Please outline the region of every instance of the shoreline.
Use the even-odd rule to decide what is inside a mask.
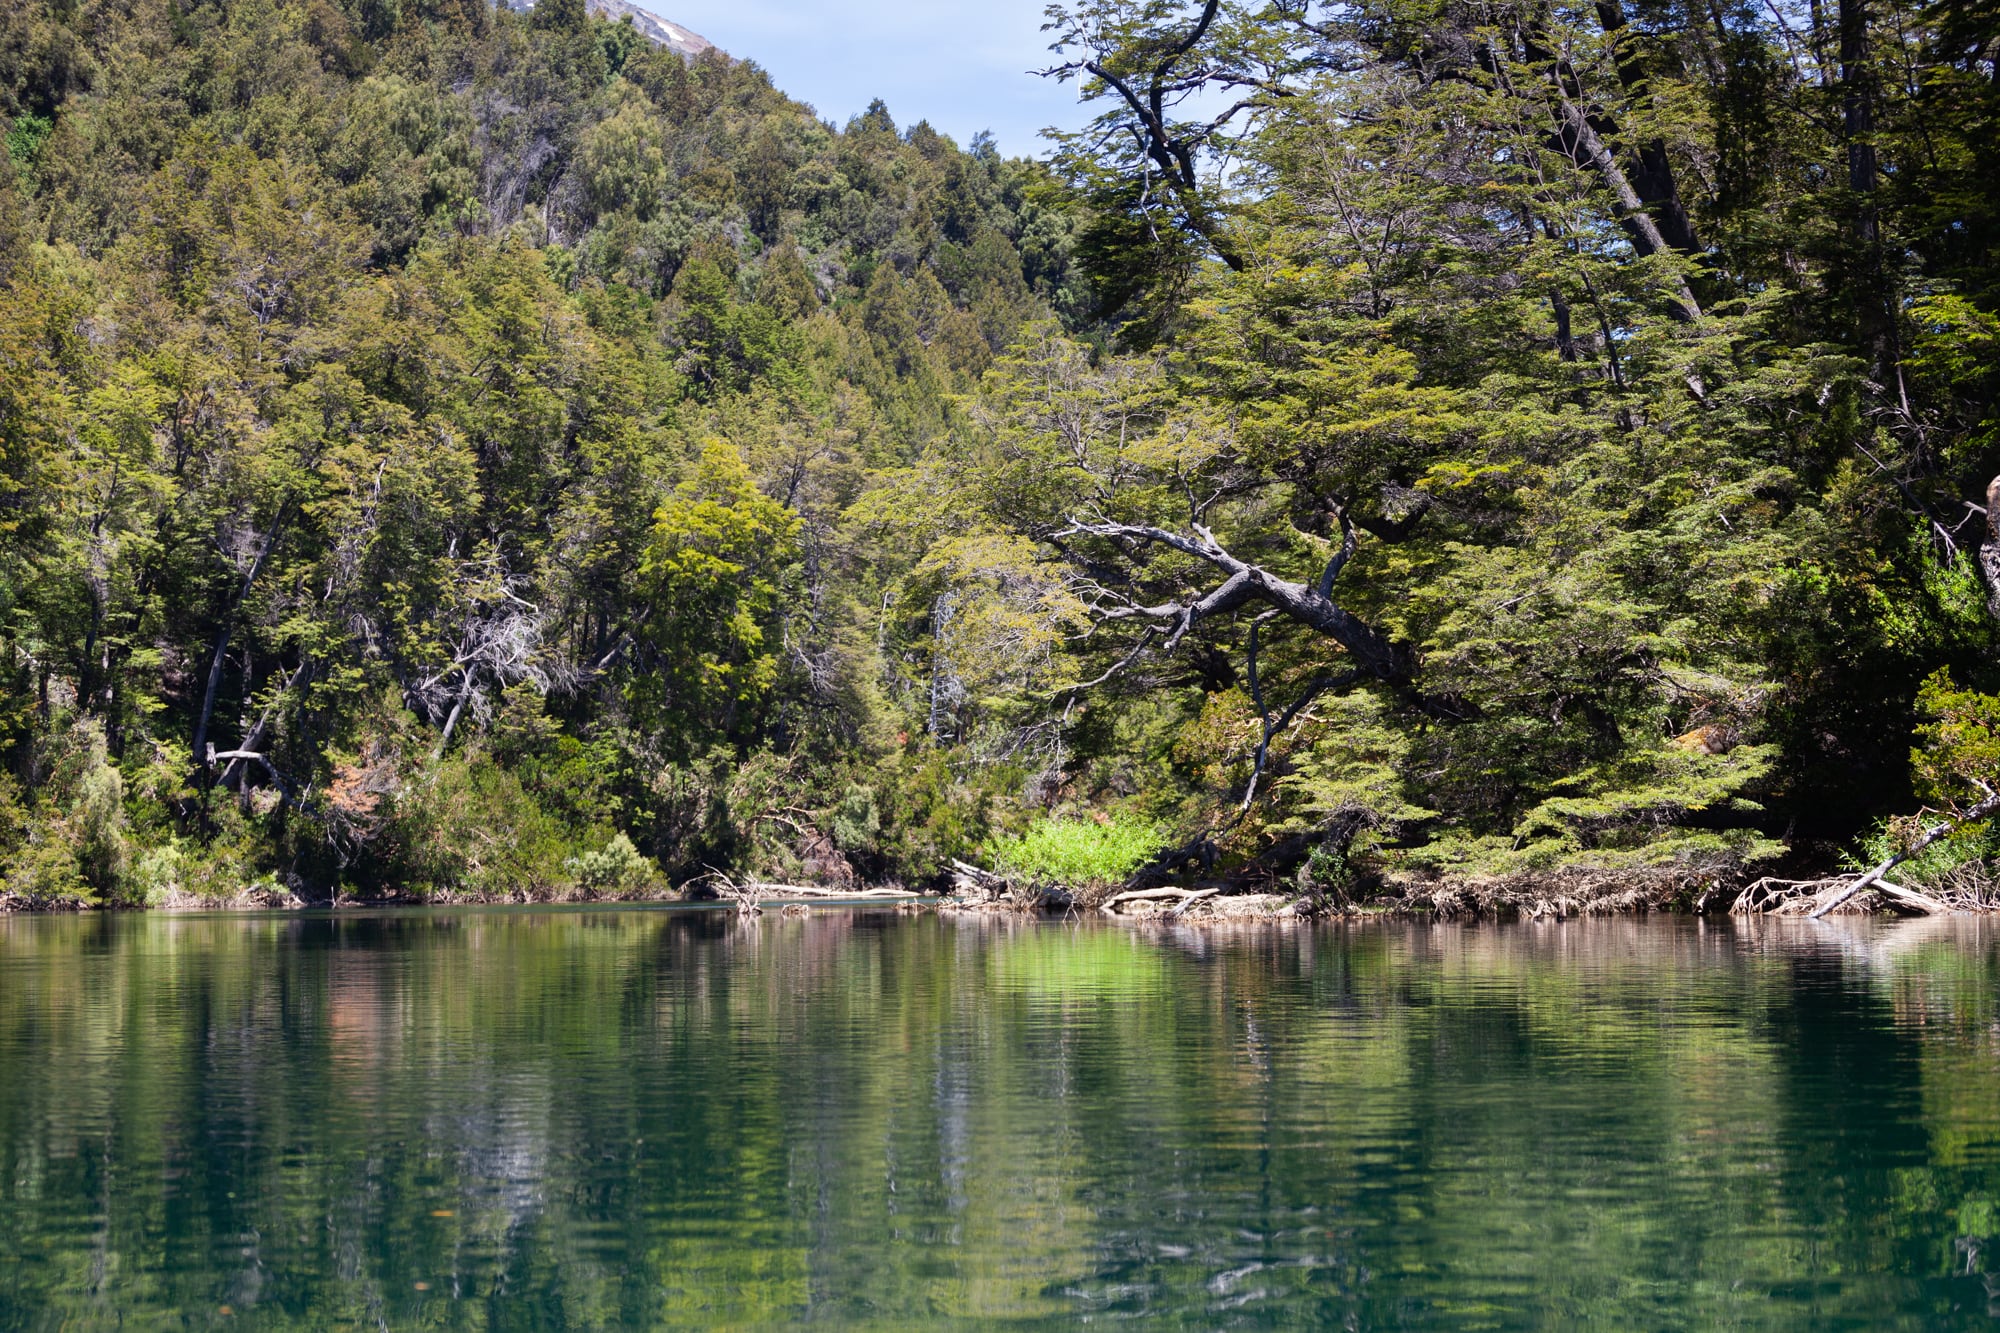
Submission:
[[[757,886],[770,894],[692,897],[668,888],[621,894],[567,892],[543,894],[352,897],[315,901],[264,885],[222,899],[177,892],[155,903],[95,903],[73,898],[35,899],[13,894],[0,895],[0,916],[118,915],[148,913],[182,916],[266,912],[357,912],[418,908],[457,909],[487,907],[680,907],[754,914],[798,915],[817,909],[866,909],[1022,919],[1093,919],[1134,924],[1225,924],[1261,921],[1417,920],[1475,922],[1554,921],[1643,917],[1809,919],[1812,897],[1757,898],[1755,884],[1690,893],[1684,883],[1665,893],[1664,886],[1605,878],[1585,886],[1561,880],[1522,882],[1443,881],[1416,885],[1358,900],[1313,905],[1294,895],[1156,889],[1092,898],[1050,890],[1015,896],[926,895],[886,888],[846,890],[792,885]],[[2000,914],[2000,901],[1936,903],[1920,910],[1892,895],[1861,892],[1845,897],[1824,915],[1850,918],[1977,917]]]

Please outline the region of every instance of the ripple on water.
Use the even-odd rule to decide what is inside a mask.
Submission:
[[[261,1324],[640,1325],[838,1321],[1067,1324],[1084,1315],[1201,1326],[1984,1328],[2000,1313],[2000,955],[1983,923],[1800,929],[1649,921],[1474,929],[1398,925],[1159,932],[828,913],[755,923],[669,912],[513,911],[305,917],[0,919],[0,1328],[167,1322],[222,1307]]]

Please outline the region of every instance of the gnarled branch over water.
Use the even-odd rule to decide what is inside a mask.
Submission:
[[[1949,818],[1929,828],[1909,846],[1848,883],[1844,888],[1837,886],[1822,897],[1809,915],[1811,919],[1819,920],[1870,887],[1880,887],[1890,898],[1906,898],[1915,896],[1897,886],[1886,883],[1884,878],[1893,870],[1954,833],[1966,825],[1979,822],[2000,812],[2000,793],[1990,795],[1962,815]]]
[[[1192,537],[1155,526],[1107,521],[1077,521],[1056,536],[1088,535],[1109,540],[1136,558],[1150,546],[1164,546],[1208,564],[1221,573],[1223,581],[1198,598],[1147,605],[1131,603],[1105,608],[1098,613],[1104,621],[1148,620],[1167,631],[1162,647],[1169,652],[1201,621],[1257,602],[1333,641],[1348,653],[1367,677],[1391,684],[1408,684],[1415,675],[1410,651],[1331,600],[1332,586],[1352,552],[1352,527],[1316,586],[1293,581],[1231,554],[1207,527],[1194,523]]]

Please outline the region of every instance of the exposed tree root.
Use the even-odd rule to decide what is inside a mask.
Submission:
[[[1740,892],[1729,910],[1736,915],[1762,914],[1817,919],[1836,912],[1863,913],[1882,908],[1919,915],[1947,915],[1963,912],[1993,910],[1993,904],[1982,895],[1975,897],[1953,893],[1937,896],[1912,890],[1876,875],[1868,876],[1843,876],[1806,880],[1789,880],[1767,877],[1755,881]]]
[[[157,905],[164,910],[181,912],[206,911],[301,910],[309,905],[294,893],[274,885],[258,884],[226,897],[203,896],[182,890],[171,891]]]
[[[79,898],[64,896],[43,896],[6,893],[0,895],[0,913],[74,913],[89,910],[92,905]]]
[[[1982,782],[1987,797],[1964,813],[1949,813],[1883,862],[1864,873],[1814,881],[1761,880],[1745,889],[1734,910],[1756,910],[1818,919],[1849,906],[1866,893],[1895,909],[1927,915],[1942,915],[1961,911],[1988,910],[1987,894],[1980,892],[1972,902],[1914,892],[1887,879],[1889,873],[1960,829],[2000,813],[2000,793]]]
[[[1364,905],[1444,919],[1515,918],[1538,920],[1561,920],[1590,916],[1696,910],[1695,903],[1713,887],[1714,874],[1685,869],[1644,871],[1571,869],[1503,877],[1393,881],[1382,895],[1365,900]]]

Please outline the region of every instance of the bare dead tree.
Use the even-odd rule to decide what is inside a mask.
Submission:
[[[540,608],[516,595],[511,580],[502,575],[494,582],[490,595],[469,597],[465,616],[450,643],[451,659],[433,671],[407,683],[406,692],[412,704],[434,721],[444,718],[431,758],[442,758],[467,711],[482,721],[491,716],[493,691],[526,682],[545,693],[566,686],[575,672],[544,646],[545,616]]]
[[[1105,623],[1140,621],[1165,634],[1159,647],[1170,653],[1199,622],[1260,602],[1278,614],[1335,642],[1352,658],[1361,677],[1403,686],[1413,680],[1413,664],[1408,650],[1332,601],[1333,586],[1357,550],[1358,528],[1343,507],[1335,512],[1343,537],[1315,585],[1296,582],[1230,553],[1206,526],[1192,523],[1193,537],[1155,526],[1108,521],[1075,521],[1056,537],[1092,536],[1109,540],[1132,562],[1142,561],[1149,546],[1162,546],[1204,562],[1220,574],[1222,581],[1201,596],[1146,605],[1131,600],[1115,589],[1099,586],[1098,618]]]
[[[1142,566],[1155,548],[1165,548],[1200,561],[1220,579],[1199,595],[1147,604],[1134,599],[1120,586],[1092,580],[1090,588],[1098,627],[1137,622],[1145,628],[1136,643],[1104,674],[1063,691],[1070,698],[1117,678],[1149,653],[1171,654],[1201,622],[1257,604],[1264,608],[1250,626],[1247,682],[1261,721],[1261,737],[1251,754],[1252,772],[1236,811],[1238,819],[1252,807],[1274,742],[1317,698],[1371,681],[1402,689],[1414,683],[1415,663],[1410,650],[1333,600],[1336,584],[1358,550],[1361,529],[1344,504],[1327,505],[1341,537],[1314,584],[1295,581],[1231,553],[1205,524],[1191,522],[1192,536],[1151,525],[1079,519],[1054,536],[1059,542],[1088,537],[1110,542],[1129,566]],[[1275,708],[1266,696],[1260,661],[1260,637],[1265,625],[1286,620],[1332,642],[1350,667],[1315,675],[1292,702]],[[1394,523],[1378,524],[1392,541],[1406,534],[1423,512],[1421,507]]]
[[[1985,541],[1977,552],[1977,561],[1987,593],[1989,615],[2000,621],[2000,477],[1996,477],[1989,485],[1986,496],[1985,515],[1987,532]]]

